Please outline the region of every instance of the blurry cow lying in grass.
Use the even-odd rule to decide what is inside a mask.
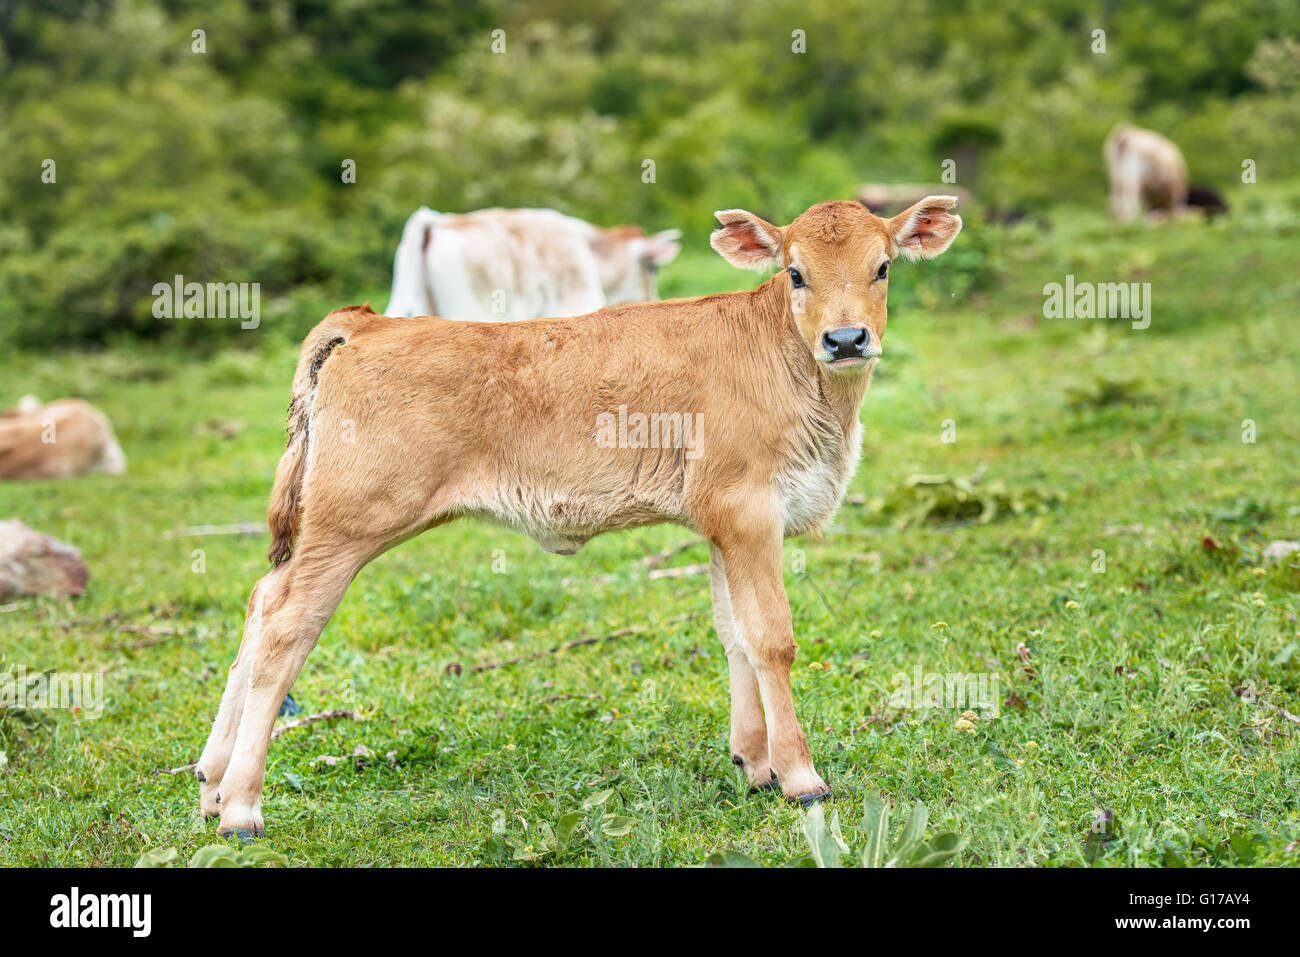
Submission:
[[[407,221],[395,256],[392,293],[385,313],[391,316],[435,315],[456,320],[498,322],[585,314],[618,303],[657,300],[656,270],[673,260],[680,250],[677,229],[648,236],[637,226],[623,226],[606,229],[548,209],[487,209],[464,214],[443,214],[421,207]]]
[[[1117,222],[1133,221],[1145,210],[1154,219],[1165,219],[1193,207],[1203,208],[1209,217],[1227,211],[1226,203],[1213,189],[1202,186],[1189,187],[1187,165],[1177,145],[1157,132],[1121,123],[1114,128],[1105,142],[1104,151],[1110,187],[1110,212]]]
[[[795,713],[790,681],[796,646],[782,571],[782,539],[820,529],[834,516],[856,469],[862,440],[860,407],[883,347],[891,260],[935,258],[962,229],[952,196],[931,196],[890,219],[881,219],[856,202],[822,202],[781,228],[741,209],[722,210],[710,244],[733,266],[776,273],[755,290],[610,308],[576,317],[503,324],[385,317],[362,305],[332,312],[305,339],[292,388],[288,445],[277,470],[269,508],[272,569],[252,588],[242,638],[210,736],[196,766],[202,812],[220,817],[219,833],[248,839],[263,829],[262,802],[268,746],[277,710],[355,575],[372,559],[415,535],[466,516],[495,521],[531,536],[550,552],[571,554],[602,532],[666,522],[690,527],[709,542],[714,624],[726,652],[731,688],[731,755],[753,788],[777,787],[787,799],[810,803],[829,795]],[[693,442],[601,441],[602,424],[629,410],[653,416],[698,418]]]
[[[23,398],[16,408],[0,411],[0,479],[37,479],[70,477],[99,472],[119,475],[125,471],[126,459],[107,418],[90,404],[80,399],[61,399],[45,404],[30,395]]]

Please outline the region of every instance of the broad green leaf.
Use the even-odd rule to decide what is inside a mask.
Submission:
[[[614,793],[614,789],[606,789],[591,795],[585,799],[582,806],[585,810],[603,805]]]
[[[630,833],[637,822],[636,818],[611,814],[606,814],[603,820],[602,831],[606,836],[615,837],[624,836]]]
[[[760,865],[748,857],[737,852],[729,850],[724,852],[717,852],[710,854],[706,860],[706,865],[710,867],[729,868],[756,868]]]
[[[922,845],[912,859],[906,866],[918,868],[940,867],[949,860],[961,852],[966,846],[966,841],[955,833],[947,832],[937,836],[927,845]]]
[[[277,866],[286,866],[290,863],[285,855],[275,851],[268,847],[259,845],[243,848],[240,853],[244,866],[258,866],[266,864]]]
[[[850,849],[843,837],[837,808],[832,810],[828,825],[829,832],[842,854],[846,854],[850,853]]]
[[[561,846],[566,845],[583,817],[581,811],[571,811],[561,816],[557,822],[555,830],[555,835]]]
[[[512,858],[515,861],[535,861],[540,858],[536,851],[532,846],[524,845],[517,845]]]
[[[495,833],[488,836],[485,843],[485,854],[488,860],[499,863],[505,860],[510,851],[510,846],[504,835]]]
[[[863,825],[865,842],[861,855],[862,867],[884,867],[887,859],[889,819],[890,814],[888,806],[877,796],[873,795],[866,798]]]
[[[557,843],[556,834],[549,824],[545,822],[541,822],[538,826],[538,832],[542,838],[538,841],[539,852],[546,853],[552,851],[557,848]]]
[[[892,856],[893,863],[897,865],[908,860],[922,843],[923,835],[928,818],[928,812],[924,804],[918,801],[913,807],[912,812],[904,826]]]
[[[808,842],[810,855],[819,867],[828,868],[836,868],[840,866],[840,847],[826,825],[823,804],[817,803],[806,813],[803,824],[803,830]]]
[[[179,866],[180,862],[179,852],[173,847],[153,848],[142,853],[140,857],[134,866],[138,868],[163,868]]]
[[[203,868],[236,867],[240,866],[239,853],[234,849],[225,845],[208,845],[196,851],[189,863],[189,868]]]

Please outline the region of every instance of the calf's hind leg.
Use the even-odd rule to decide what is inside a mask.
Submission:
[[[214,724],[195,770],[200,786],[200,807],[204,815],[215,818],[220,812],[216,798],[233,750],[247,692],[252,659],[258,643],[265,595],[285,572],[285,566],[280,566],[261,579],[251,592],[241,643],[235,660],[230,668],[227,683]]]
[[[248,839],[264,830],[261,807],[267,752],[273,724],[282,701],[358,570],[372,557],[376,550],[358,543],[325,538],[311,539],[305,534],[281,575],[271,584],[263,598],[258,639],[249,663],[247,689],[230,760],[220,784],[220,834]]]

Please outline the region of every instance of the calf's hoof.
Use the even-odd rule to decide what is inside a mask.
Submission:
[[[223,838],[236,838],[243,843],[247,843],[253,839],[264,834],[265,829],[259,805],[237,804],[233,802],[222,802],[221,822],[218,827],[218,835]]]
[[[769,779],[765,781],[757,782],[752,781],[747,793],[750,795],[754,795],[766,790],[775,789],[779,789],[780,786],[774,771],[769,771]],[[741,763],[739,759],[733,758],[736,763]]]
[[[832,790],[817,773],[809,768],[802,771],[792,770],[789,774],[781,776],[783,795],[790,802],[797,802],[805,808],[829,798]]]
[[[821,791],[805,794],[798,795],[790,799],[792,801],[797,801],[802,807],[807,808],[824,801],[831,800],[833,796],[829,786],[825,791]]]
[[[733,754],[731,759],[734,764],[742,769],[750,786],[748,791],[749,795],[764,790],[779,786],[775,772],[770,767],[765,760],[749,762],[739,754]]]
[[[242,844],[247,844],[252,842],[255,838],[264,835],[264,827],[253,828],[233,827],[235,828],[219,829],[218,834],[220,838],[227,839],[235,838]]]

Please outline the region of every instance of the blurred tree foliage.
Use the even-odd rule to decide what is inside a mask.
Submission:
[[[295,336],[318,317],[298,314],[295,303],[324,294],[345,303],[386,285],[401,223],[417,205],[459,211],[488,205],[551,206],[599,222],[681,227],[702,241],[716,208],[744,205],[781,222],[822,198],[847,197],[861,180],[938,181],[941,160],[958,159],[957,179],[1000,207],[1102,201],[1101,141],[1114,121],[1136,120],[1166,131],[1184,147],[1195,179],[1223,186],[1237,181],[1243,157],[1255,158],[1261,175],[1282,175],[1295,157],[1300,62],[1300,6],[1292,0],[1178,0],[1132,5],[1110,0],[987,3],[974,0],[777,0],[543,0],[528,4],[497,0],[0,0],[0,122],[6,175],[0,178],[0,343],[23,347],[166,335],[198,343],[234,333],[239,324],[173,323],[161,332],[152,312],[152,285],[178,274],[199,282],[260,282],[268,326]],[[346,160],[356,163],[356,183],[341,181]],[[46,160],[54,160],[56,182],[42,182]],[[1105,53],[1094,52],[1096,29],[1105,29]],[[644,182],[645,160],[654,160],[654,183]]]

